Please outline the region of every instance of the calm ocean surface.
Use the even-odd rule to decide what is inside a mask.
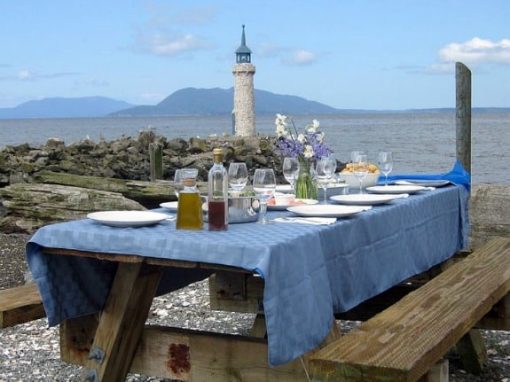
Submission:
[[[394,173],[443,172],[450,169],[455,159],[455,112],[422,113],[410,112],[398,113],[369,113],[346,115],[314,116],[321,122],[321,129],[326,133],[326,142],[331,146],[339,160],[348,161],[350,150],[366,150],[371,160],[376,161],[378,150],[391,150],[394,154]],[[194,136],[206,137],[212,134],[222,135],[232,133],[231,120],[228,116],[213,116],[209,117],[167,117],[44,119],[0,120],[0,147],[28,143],[36,145],[45,143],[48,138],[59,137],[69,144],[88,137],[97,142],[102,136],[107,140],[116,139],[123,135],[136,137],[139,131],[150,127],[155,128],[157,134],[172,138],[178,137],[187,138]],[[510,183],[510,113],[494,112],[473,114],[472,127],[473,183]],[[257,118],[257,130],[261,135],[274,134],[274,116],[263,116]],[[311,117],[299,116],[294,119],[298,130],[311,121]]]

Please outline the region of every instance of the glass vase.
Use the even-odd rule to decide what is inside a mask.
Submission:
[[[313,180],[311,170],[312,162],[300,157],[298,159],[300,166],[298,176],[296,180],[295,186],[295,190],[296,198],[305,199],[317,199],[317,188]]]

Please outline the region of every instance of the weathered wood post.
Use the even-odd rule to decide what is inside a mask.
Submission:
[[[150,175],[150,181],[154,181],[162,178],[163,171],[162,164],[162,148],[160,144],[156,143],[149,143]]]
[[[456,156],[466,170],[471,176],[471,71],[462,63],[456,61]]]

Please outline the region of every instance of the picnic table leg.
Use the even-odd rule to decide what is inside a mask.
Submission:
[[[129,370],[152,302],[157,289],[161,275],[161,268],[140,263],[119,263],[117,271],[107,300],[99,319],[99,323],[89,355],[88,367],[86,381],[102,382],[113,381],[124,381]]]
[[[266,338],[267,336],[267,331],[266,326],[265,315],[260,313],[258,313],[255,318],[253,325],[250,331],[250,335],[254,337],[262,338]]]
[[[461,359],[464,369],[470,373],[476,375],[481,374],[488,360],[488,358],[485,345],[484,340],[479,329],[472,329],[467,333],[465,334],[457,344],[456,347],[458,353]]]

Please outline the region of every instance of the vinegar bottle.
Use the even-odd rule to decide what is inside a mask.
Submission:
[[[220,147],[213,150],[213,159],[214,163],[208,174],[208,226],[210,231],[220,231],[228,229],[228,175],[226,170],[223,165],[223,151]]]
[[[177,218],[176,225],[176,229],[186,229],[199,230],[203,228],[202,204],[200,195],[198,190],[196,187],[196,177],[198,173],[198,169],[182,169],[182,183],[184,187],[179,193],[178,200]]]

